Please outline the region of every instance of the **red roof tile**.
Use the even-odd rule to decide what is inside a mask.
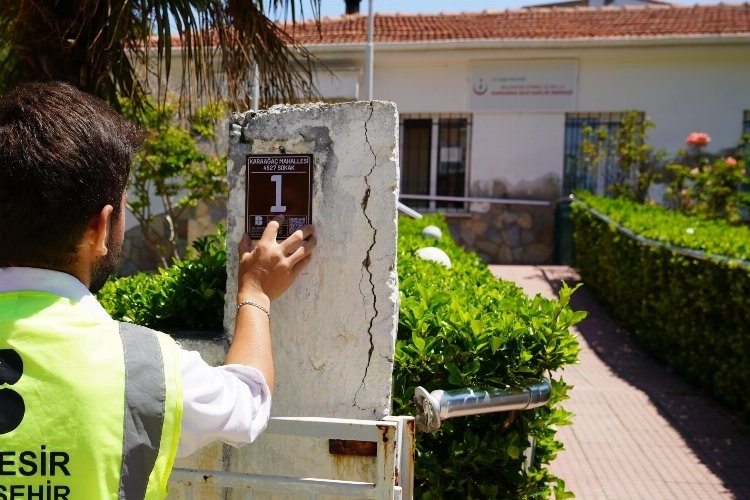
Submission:
[[[750,35],[750,3],[683,6],[593,7],[569,8],[545,8],[433,15],[375,14],[373,39],[375,43],[429,42],[467,40],[518,39],[540,40],[547,39],[589,39],[669,37],[684,36]],[[312,21],[286,26],[287,32],[302,44],[361,44],[366,42],[367,15],[345,15],[338,17],[321,19],[321,32]]]

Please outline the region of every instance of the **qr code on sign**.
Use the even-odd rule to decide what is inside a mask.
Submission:
[[[307,224],[307,217],[288,217],[288,232],[290,235]]]

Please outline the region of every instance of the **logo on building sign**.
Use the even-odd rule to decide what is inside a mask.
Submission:
[[[500,111],[504,113],[543,111],[565,111],[577,109],[577,60],[526,60],[504,61],[478,61],[470,63],[469,81],[472,85],[468,93],[470,111]]]
[[[19,426],[24,417],[25,411],[25,406],[23,398],[17,392],[10,388],[4,387],[0,389],[0,421],[0,434],[5,434],[11,432]],[[20,378],[23,372],[23,363],[22,359],[18,353],[11,349],[0,349],[0,387],[7,385],[14,385]]]
[[[473,85],[473,90],[476,95],[482,95],[486,93],[488,89],[488,85],[485,83],[483,78],[479,78],[477,82]]]

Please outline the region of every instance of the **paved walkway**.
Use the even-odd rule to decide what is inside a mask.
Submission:
[[[652,360],[636,347],[628,334],[606,315],[584,284],[573,296],[571,303],[574,310],[586,310],[590,316],[574,328],[581,346],[580,363],[565,368],[562,372],[563,379],[574,386],[569,399],[561,405],[575,414],[572,426],[562,427],[557,433],[565,448],[549,466],[552,472],[565,480],[567,488],[580,499],[750,499],[750,437],[742,432],[729,415],[698,394],[682,379]],[[581,280],[574,270],[563,266],[490,266],[493,273],[503,279],[514,281],[532,296],[539,293],[546,297],[554,297],[563,279],[571,286]],[[738,392],[750,389],[738,387]]]

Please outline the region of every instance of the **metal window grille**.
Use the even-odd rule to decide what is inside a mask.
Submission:
[[[741,145],[737,150],[737,154],[745,158],[746,165],[750,163],[750,142],[745,142],[745,136],[750,136],[750,110],[743,110],[742,132],[742,136],[740,141]],[[746,182],[741,183],[738,189],[742,192],[750,192],[750,172],[746,172],[745,178]],[[746,219],[750,218],[750,213],[743,216]]]
[[[585,189],[598,194],[604,194],[608,185],[621,180],[622,174],[616,164],[616,156],[610,141],[596,141],[597,136],[603,137],[614,138],[620,127],[621,120],[626,116],[626,112],[613,112],[609,113],[567,113],[565,123],[563,183],[563,192],[567,194],[577,189]],[[584,163],[583,146],[587,139],[598,148],[599,162],[591,168]]]
[[[439,196],[446,197],[465,197],[467,193],[469,170],[471,123],[470,117],[464,115],[439,114],[435,115],[410,115],[402,116],[400,124],[401,150],[401,180],[400,191],[407,195]],[[408,205],[413,209],[424,210],[463,211],[466,207],[466,202],[439,200],[416,200],[407,198]]]

